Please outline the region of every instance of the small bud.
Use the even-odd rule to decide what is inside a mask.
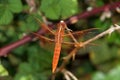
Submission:
[[[110,18],[112,14],[110,10],[105,10],[100,17],[100,20],[103,21],[107,18]]]
[[[120,8],[118,7],[117,6],[116,10],[119,14],[120,12]]]
[[[90,11],[94,8],[90,6],[89,6],[87,9],[87,11]]]

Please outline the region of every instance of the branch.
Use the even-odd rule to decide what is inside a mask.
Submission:
[[[93,16],[101,12],[106,10],[106,9],[110,10],[114,10],[120,7],[120,1],[110,4],[105,5],[101,7],[95,8],[90,11],[87,11],[74,16],[73,16],[70,18],[66,20],[65,19],[66,24],[68,24],[72,23],[72,24],[77,22],[78,20],[87,18],[91,16]]]
[[[91,11],[87,11],[71,17],[70,18],[65,20],[65,23],[68,24],[72,24],[77,22],[78,20],[87,18],[94,15],[99,13],[103,11],[107,8],[110,10],[116,10],[116,8],[120,7],[120,1],[110,4],[104,5],[104,6],[93,9]],[[29,42],[33,40],[32,39],[35,37],[31,36],[31,34],[30,34],[17,41],[5,46],[1,48],[0,49],[0,56],[6,56],[9,52],[18,47],[24,45],[24,44]],[[45,33],[46,31],[42,29],[41,29],[37,31],[38,35],[39,33],[40,35]],[[51,26],[54,27],[54,25]]]

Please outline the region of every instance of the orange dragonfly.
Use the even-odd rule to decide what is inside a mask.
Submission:
[[[92,30],[95,30],[96,28],[89,29],[81,31],[79,31],[72,33],[71,32],[67,27],[64,21],[60,21],[60,22],[57,26],[57,31],[55,33],[51,30],[53,29],[51,29],[46,25],[44,23],[40,23],[41,26],[46,29],[51,33],[54,35],[55,35],[55,40],[53,40],[43,36],[36,33],[32,33],[35,35],[39,37],[40,38],[54,42],[55,42],[54,55],[53,54],[52,68],[52,73],[54,73],[57,67],[60,55],[62,43],[66,44],[73,45],[75,46],[81,44],[75,39],[74,35],[76,34],[80,34],[83,35],[88,32]],[[66,36],[70,36],[74,42],[73,43],[71,42],[63,42],[63,37]],[[63,34],[65,33],[65,29],[66,29],[68,34]],[[37,20],[40,22],[38,19]]]

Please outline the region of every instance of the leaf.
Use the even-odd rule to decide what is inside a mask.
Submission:
[[[120,39],[120,34],[115,32],[110,35],[111,36],[106,37],[106,40],[110,43],[114,43],[119,45]]]
[[[78,8],[77,4],[77,0],[60,0],[61,2],[59,4],[61,8],[61,13],[60,17],[61,15],[63,20],[64,19],[71,16],[76,13],[77,13],[77,8]]]
[[[20,78],[19,79],[20,80],[34,80],[34,78],[30,75],[25,76],[27,75],[23,76]],[[18,80],[18,79],[17,79],[17,80]]]
[[[13,17],[12,13],[7,9],[5,9],[1,8],[0,11],[0,23],[1,25],[6,24],[8,24],[12,21]]]
[[[100,29],[104,30],[112,25],[111,23],[113,23],[109,20],[107,20],[103,22],[99,20],[101,19],[95,19],[94,24],[93,24],[96,28],[100,28]]]
[[[40,28],[39,24],[37,22],[34,17],[30,15],[30,16],[27,17],[26,22],[26,29],[24,30],[27,30],[29,28],[30,31],[35,31],[39,29],[37,28]]]
[[[31,64],[31,66],[37,69],[37,66],[34,66],[33,63],[37,65],[38,65],[39,69],[38,67],[38,70],[44,70],[45,68],[45,70],[51,67],[52,60],[52,56],[51,52],[48,51],[44,49],[39,46],[37,47],[39,48],[36,48],[33,46],[30,47],[29,45],[29,49],[28,52],[31,53],[35,53],[33,54],[29,54],[29,59],[28,60]],[[39,56],[38,57],[38,55],[39,55]],[[40,56],[41,56],[41,57],[40,58]],[[39,66],[39,64],[40,64],[40,65]],[[40,66],[41,65],[43,66]]]
[[[77,2],[77,0],[48,0],[50,1],[46,0],[42,0],[40,8],[40,10],[44,12],[46,17],[50,18],[51,19],[57,19],[61,18],[62,19],[66,19],[66,18],[71,16],[76,13],[77,13],[78,9]]]
[[[0,76],[8,76],[8,72],[0,63]]]
[[[13,13],[18,13],[22,11],[22,5],[21,0],[9,0],[9,4],[8,4],[10,11],[15,12]]]
[[[117,66],[117,67],[111,70],[108,74],[106,78],[106,80],[120,80],[120,74],[119,76],[120,72],[120,66]]]
[[[109,60],[113,58],[117,58],[118,54],[117,56],[117,49],[119,49],[115,47],[109,48],[109,47],[105,41],[101,40],[97,41],[98,46],[95,46],[91,47],[90,60],[91,58],[92,63],[97,64],[99,64],[104,63],[104,62]]]
[[[120,74],[119,76],[120,72],[120,65],[118,66],[117,66],[106,74],[104,74],[104,73],[99,71],[95,73],[92,77],[92,80],[120,80]]]
[[[13,13],[17,13],[21,11],[22,11],[22,5],[21,0],[1,0],[0,3],[0,24],[3,25],[9,24],[12,20],[13,18]]]
[[[33,45],[32,46],[28,46],[30,47],[26,49],[28,53],[28,62],[23,62],[25,63],[20,64],[18,71],[19,72],[15,75],[15,79],[13,80],[23,80],[21,79],[25,80],[23,79],[28,80],[49,80],[47,79],[48,75],[52,74],[51,73],[51,68],[52,54],[49,52],[41,48],[39,47],[41,46],[37,46]]]
[[[96,1],[96,5],[99,6],[103,6],[104,4],[103,0],[99,0],[101,1]]]
[[[98,72],[94,73],[94,74],[92,78],[92,80],[105,80],[105,75],[101,72]]]
[[[96,43],[99,45],[94,47],[93,45],[90,55],[90,57],[91,61],[95,64],[98,64],[103,63],[103,62],[108,60],[109,59],[109,55],[110,55],[108,47],[106,43],[103,43],[103,41],[100,41]],[[101,57],[102,57],[102,58],[101,59]]]

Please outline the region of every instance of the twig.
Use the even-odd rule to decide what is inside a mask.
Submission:
[[[110,28],[103,32],[88,40],[84,42],[79,43],[78,46],[75,47],[70,53],[71,54],[69,54],[65,57],[64,58],[64,59],[61,65],[56,71],[56,73],[63,70],[68,62],[73,56],[74,55],[75,55],[78,50],[79,49],[94,41],[108,34],[110,35],[111,33],[117,30],[120,30],[120,26],[116,24],[115,24],[110,27]]]
[[[87,11],[74,16],[73,16],[70,18],[66,20],[65,19],[66,24],[72,23],[72,24],[77,22],[78,20],[87,18],[91,16],[96,15],[96,14],[106,10],[106,9],[110,10],[114,10],[119,7],[120,7],[120,1],[110,4],[105,5],[101,7],[95,8],[90,11]]]
[[[97,40],[97,39],[102,37],[103,36],[108,34],[111,35],[111,33],[115,31],[116,30],[120,30],[120,26],[116,24],[113,25],[107,30],[96,36],[91,39],[90,39],[86,41],[81,45],[79,46],[85,46],[93,41]]]
[[[64,74],[66,80],[79,80],[75,77],[77,76],[75,76],[69,71],[65,69],[61,72]]]
[[[109,8],[109,10],[116,10],[116,8],[120,7],[120,1],[119,1],[117,2],[116,2],[112,4],[108,4],[101,7],[96,8],[90,11],[87,11],[74,16],[73,16],[66,20],[65,21],[66,24],[72,24],[77,22],[78,20],[87,18],[94,15],[99,13],[103,11],[107,8]],[[29,42],[32,41],[32,40],[34,37],[30,35],[28,35],[19,40],[10,44],[5,46],[1,48],[0,49],[0,56],[4,56],[8,54],[9,52],[18,47],[24,45],[24,44]],[[39,34],[45,34],[43,33],[47,32],[42,29],[41,29],[36,32]],[[54,25],[53,25],[50,27],[54,27]]]

